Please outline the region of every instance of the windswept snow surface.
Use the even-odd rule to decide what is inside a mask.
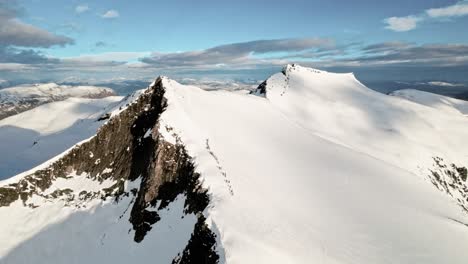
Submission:
[[[224,91],[207,92],[192,86],[183,86],[169,79],[164,80],[169,105],[161,118],[167,127],[172,127],[186,145],[213,196],[208,215],[213,227],[219,230],[226,263],[466,263],[468,253],[465,249],[468,242],[468,217],[447,195],[437,190],[423,177],[415,174],[420,163],[430,164],[432,154],[466,161],[466,142],[468,120],[464,116],[422,106],[406,100],[377,93],[366,88],[350,74],[336,74],[299,67],[288,66],[285,74],[276,74],[267,81],[266,97],[237,94]]]
[[[70,98],[63,101],[46,104],[37,107],[31,110],[0,120],[0,180],[5,179],[19,173],[32,168],[61,153],[78,142],[90,137],[94,135],[103,122],[98,122],[97,119],[106,112],[111,110],[123,97],[112,96],[101,99]]]

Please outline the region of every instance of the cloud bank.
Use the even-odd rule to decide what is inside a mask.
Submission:
[[[68,58],[49,58],[36,51],[11,47],[0,51],[0,72],[13,74],[27,78],[34,76],[44,76],[58,78],[79,78],[79,76],[93,76],[93,78],[114,78],[118,77],[135,78],[150,78],[160,74],[170,74],[221,73],[237,71],[247,75],[251,71],[266,70],[280,67],[288,63],[298,63],[308,66],[323,68],[339,68],[354,71],[360,69],[370,69],[374,70],[399,67],[401,73],[410,69],[448,68],[464,69],[468,68],[468,45],[462,44],[429,44],[421,45],[405,42],[385,42],[368,44],[360,43],[354,43],[339,45],[333,40],[325,38],[299,38],[295,39],[280,39],[252,41],[220,45],[203,50],[167,53],[155,52],[109,52],[97,54],[85,54],[81,56]],[[419,70],[423,75],[425,70]]]
[[[294,52],[310,51],[312,50],[317,51],[331,49],[334,47],[334,43],[331,39],[311,38],[301,38],[297,39],[289,39],[261,40],[223,45],[218,46],[204,50],[173,53],[154,53],[150,56],[141,59],[142,62],[157,67],[178,67],[216,65],[236,65],[262,63],[263,61],[267,61],[270,59],[257,57],[256,55],[261,55],[273,53]]]

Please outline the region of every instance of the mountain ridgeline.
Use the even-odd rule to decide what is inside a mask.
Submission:
[[[129,103],[123,111],[109,119],[107,123],[101,127],[95,136],[83,143],[77,145],[53,163],[24,177],[15,183],[0,187],[0,208],[19,201],[31,208],[42,206],[34,202],[33,196],[41,197],[50,201],[65,199],[67,206],[81,206],[92,199],[111,200],[115,203],[119,203],[122,197],[132,197],[129,221],[134,231],[133,239],[137,243],[143,242],[145,236],[160,219],[159,212],[167,207],[180,195],[185,196],[184,213],[195,215],[197,219],[190,239],[184,250],[174,257],[173,263],[217,263],[219,256],[215,253],[216,235],[207,227],[203,213],[210,201],[206,190],[202,188],[191,158],[181,143],[172,144],[164,140],[158,133],[159,124],[158,119],[166,106],[161,78],[158,78],[136,101]],[[76,194],[70,189],[58,189],[51,193],[45,193],[58,179],[69,179],[74,175],[84,175],[87,179],[100,183],[112,181],[112,186],[93,191],[83,190]],[[130,189],[125,189],[125,182],[139,182],[139,186]]]

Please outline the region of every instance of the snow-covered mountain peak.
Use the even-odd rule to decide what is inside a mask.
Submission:
[[[340,93],[345,93],[352,90],[356,91],[369,90],[356,79],[353,73],[334,73],[316,69],[301,66],[297,64],[287,64],[280,73],[275,74],[268,79],[257,88],[254,93],[258,95],[263,95],[270,99],[279,96],[281,97],[287,94],[294,94],[300,97],[304,96],[306,97],[315,95],[329,97],[334,97]]]
[[[436,263],[443,260],[461,264],[464,257],[451,255],[457,243],[444,238],[451,222],[465,223],[467,217],[445,216],[449,211],[434,213],[433,209],[453,210],[463,215],[456,203],[466,210],[466,153],[466,127],[468,120],[370,90],[355,79],[353,75],[319,72],[291,65],[287,74],[276,73],[259,87],[256,94],[263,94],[266,98],[219,91],[209,92],[185,86],[173,81],[164,84],[169,105],[161,117],[161,122],[177,135],[197,164],[197,169],[212,192],[212,202],[208,214],[221,232],[228,263],[247,263],[254,258],[257,263],[307,263],[322,259],[324,263],[417,263],[429,259]],[[430,244],[423,242],[430,238],[452,245],[445,249],[441,248],[442,243]],[[440,208],[431,202],[449,201]],[[451,194],[446,196],[431,186]],[[350,252],[363,255],[350,258]],[[427,228],[438,231],[427,233]],[[421,229],[421,221],[427,225]]]
[[[334,73],[312,69],[295,65],[288,65],[288,74],[278,73],[273,75],[258,87],[256,94],[263,96],[290,120],[318,135],[326,139],[339,144],[383,159],[395,165],[417,173],[417,166],[413,163],[415,159],[425,163],[432,163],[432,155],[436,153],[451,157],[452,162],[464,162],[464,158],[467,154],[461,146],[465,146],[466,131],[464,129],[468,120],[461,114],[467,111],[464,102],[446,97],[415,91],[406,94],[419,105],[397,96],[389,96],[370,89],[357,80],[352,73]],[[392,146],[396,146],[402,142],[415,146],[404,151],[406,158],[402,158],[401,148],[387,146],[390,141]],[[434,128],[438,128],[438,133],[453,135],[450,137],[434,137]],[[441,107],[426,107],[427,104],[436,105],[436,102],[443,102],[444,112],[440,111]],[[370,144],[369,138],[376,140]],[[426,105],[421,105],[424,101]]]
[[[6,221],[0,228],[0,263],[93,263],[97,262],[142,263],[152,259],[159,263],[337,263],[444,263],[465,264],[467,257],[468,198],[466,161],[468,147],[466,139],[467,118],[461,115],[371,91],[348,74],[334,74],[290,65],[287,74],[277,73],[262,84],[267,98],[226,91],[207,91],[162,77],[157,78],[148,89],[139,91],[126,98],[107,115],[106,122],[95,135],[42,166],[0,184],[0,218]]]
[[[169,79],[168,77],[163,75],[159,75],[159,76],[155,78],[153,82],[148,86],[146,90],[148,91],[154,88],[155,87],[157,87],[156,84],[162,81],[168,81]]]
[[[294,63],[295,64],[288,64],[285,66],[283,68],[281,72],[285,75],[286,75],[294,71],[306,71],[318,73],[325,72],[323,71],[318,69],[307,67],[302,66]]]
[[[330,72],[323,70],[322,70],[315,68],[302,66],[298,64],[286,64],[288,65],[284,66],[281,72],[283,75],[287,75],[292,73],[307,74],[313,74],[311,73],[320,74],[327,74],[335,76],[334,78],[353,78],[355,79],[354,75],[352,72],[346,73],[338,73]]]

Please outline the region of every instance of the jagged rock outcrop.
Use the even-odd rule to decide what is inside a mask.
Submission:
[[[432,159],[434,160],[433,168],[429,170],[430,172],[429,176],[428,176],[430,180],[436,188],[445,193],[455,200],[460,207],[462,207],[465,212],[468,212],[468,188],[467,184],[468,172],[467,168],[462,166],[458,166],[455,164],[448,164],[442,157],[436,157]]]
[[[267,81],[265,81],[261,83],[255,90],[250,92],[250,94],[252,94],[260,96],[265,96],[266,94]]]
[[[114,199],[117,204],[122,196],[134,196],[129,221],[134,231],[134,241],[138,243],[144,240],[145,236],[160,219],[158,212],[164,209],[180,195],[185,196],[184,213],[195,215],[198,219],[186,250],[177,257],[176,263],[201,263],[200,261],[209,260],[202,263],[217,263],[218,258],[215,249],[215,235],[206,225],[203,213],[209,202],[208,191],[202,188],[191,158],[180,141],[174,144],[167,142],[160,134],[158,121],[167,104],[164,94],[165,90],[162,83],[162,78],[158,78],[150,87],[118,114],[111,117],[106,124],[101,127],[96,135],[87,141],[76,146],[50,165],[22,178],[16,182],[0,188],[0,207],[7,206],[16,201],[21,200],[24,206],[34,208],[38,206],[31,197],[41,197],[49,200],[60,199],[66,201],[69,206],[81,206],[89,199]],[[76,193],[68,189],[57,190],[51,193],[44,192],[59,178],[68,179],[78,175],[85,175],[88,179],[101,183],[105,181],[114,183],[109,187],[103,188],[98,191],[83,191]],[[124,182],[135,182],[140,179],[140,187],[125,191]],[[191,254],[192,248],[196,248],[197,254]]]

